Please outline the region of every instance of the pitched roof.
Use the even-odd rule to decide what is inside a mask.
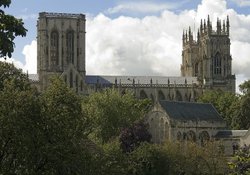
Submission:
[[[169,116],[169,117],[174,119],[177,120],[187,120],[185,121],[192,120],[196,120],[200,121],[204,120],[223,121],[223,120],[212,104],[198,103],[185,102],[169,101],[159,101],[159,102],[162,107],[166,112]]]
[[[95,84],[98,82],[101,84],[116,84],[114,83],[120,84],[118,83],[125,84],[132,84],[134,80],[135,85],[136,84],[150,84],[152,80],[152,84],[186,84],[191,84],[195,83],[198,84],[197,77],[175,77],[157,76],[111,76],[93,75],[86,75],[86,83],[89,84]]]

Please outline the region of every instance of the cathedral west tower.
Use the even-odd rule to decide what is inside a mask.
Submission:
[[[213,30],[212,25],[208,16],[208,20],[201,20],[200,27],[197,34],[197,40],[194,40],[193,34],[189,26],[189,31],[183,32],[183,47],[182,56],[181,75],[186,76],[197,77],[198,79],[205,89],[220,89],[226,91],[235,92],[235,77],[232,73],[232,58],[230,52],[230,40],[229,36],[230,32],[230,27],[229,18],[227,17],[226,21],[217,19],[217,23],[216,30]]]
[[[47,87],[49,82],[49,78],[53,75],[58,75],[62,77],[69,86],[79,92],[83,91],[83,87],[85,83],[85,78],[86,74],[85,67],[85,15],[81,14],[50,13],[43,12],[39,14],[39,18],[37,24],[37,68],[40,84],[40,89],[43,90]]]

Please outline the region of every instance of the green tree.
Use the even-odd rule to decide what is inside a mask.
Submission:
[[[28,80],[29,80],[27,75],[22,73],[22,70],[20,69],[18,69],[12,64],[4,62],[0,62],[0,91],[2,91],[3,90],[5,81],[13,81],[12,84],[13,87],[14,85],[16,89],[23,90],[29,88],[30,88],[30,84]]]
[[[31,87],[25,74],[24,76],[21,71],[17,69],[12,65],[5,63],[0,63],[0,70],[1,74],[0,85],[1,85],[0,92],[0,174],[32,174],[35,166],[37,165],[37,161],[33,158],[36,154],[37,149],[36,149],[39,145],[39,140],[38,140],[40,133],[40,119],[40,111],[39,102],[36,89],[32,88]]]
[[[43,144],[41,144],[40,152],[41,154],[40,156],[46,163],[40,173],[45,172],[48,174],[91,174],[90,161],[91,163],[91,157],[88,146],[88,140],[85,134],[85,121],[84,117],[82,113],[81,104],[81,100],[77,94],[64,83],[64,81],[57,77],[56,77],[51,80],[51,84],[45,92],[41,96],[41,105],[42,125],[44,137]]]
[[[26,34],[27,30],[24,28],[24,24],[22,21],[22,19],[18,19],[11,15],[5,14],[4,9],[3,11],[2,7],[4,8],[9,7],[10,3],[11,5],[11,0],[1,0],[0,3],[0,47],[0,57],[2,57],[6,58],[6,56],[11,57],[12,53],[14,50],[14,45],[15,47],[14,40],[16,36],[26,36]]]
[[[83,107],[85,115],[89,118],[89,124],[91,124],[92,131],[91,132],[91,137],[97,141],[101,143],[106,143],[112,138],[119,136],[122,128],[128,127],[132,125],[136,121],[142,119],[147,109],[150,104],[150,100],[139,100],[134,97],[132,93],[128,92],[121,96],[119,92],[113,89],[107,89],[107,90],[100,92],[95,93],[90,95],[83,103]]]
[[[246,81],[239,86],[242,93],[242,94],[238,103],[236,103],[235,108],[237,108],[237,109],[234,113],[234,124],[237,128],[238,129],[249,129],[250,125],[250,80],[249,80],[247,81]]]
[[[230,92],[226,92],[219,90],[215,90],[217,91],[205,91],[203,95],[199,97],[198,102],[209,103],[213,104],[214,106],[222,117],[223,117],[229,127],[232,128],[237,129],[237,127],[234,122],[235,116],[236,111],[237,113],[237,108],[234,107],[237,106],[240,98],[235,94]]]

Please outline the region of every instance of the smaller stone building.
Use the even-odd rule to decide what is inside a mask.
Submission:
[[[167,101],[158,101],[154,106],[152,110],[147,114],[146,118],[146,122],[149,126],[150,133],[152,134],[152,141],[156,143],[161,143],[167,140],[172,141],[181,141],[186,140],[193,141],[201,145],[207,140],[209,140],[214,137],[218,130],[225,130],[226,124],[214,107],[210,104],[196,103],[187,102]]]

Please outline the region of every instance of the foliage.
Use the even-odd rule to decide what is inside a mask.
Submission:
[[[81,100],[60,78],[56,77],[51,80],[51,84],[45,92],[41,96],[41,105],[42,125],[44,136],[44,142],[41,146],[41,154],[40,156],[43,161],[46,161],[43,171],[49,174],[87,174],[88,170],[90,170],[87,166],[91,157],[89,152],[84,145],[86,145],[86,141],[87,141],[84,130],[85,122],[84,117],[82,113],[81,106]]]
[[[182,143],[184,142],[180,143],[166,143],[166,151],[167,151],[171,161],[170,168],[170,174],[177,174],[194,175],[207,174],[211,175],[220,174],[224,174],[226,171],[226,160],[219,146],[219,143],[213,142],[208,142],[206,146],[202,147],[201,147],[194,143],[190,142]]]
[[[0,57],[5,57],[6,59],[6,56],[11,57],[12,53],[14,50],[14,40],[16,36],[26,36],[26,34],[27,30],[24,28],[22,19],[18,19],[11,15],[7,15],[1,8],[0,11]],[[0,3],[0,7],[6,8],[7,6],[8,8],[12,0],[1,0]]]
[[[238,105],[240,99],[239,96],[235,95],[234,93],[221,91],[222,90],[218,90],[214,91],[205,91],[203,95],[199,97],[198,102],[209,103],[213,104],[214,106],[222,117],[223,117],[229,127],[234,129],[238,129],[238,127],[235,123],[234,116],[235,118],[235,112],[237,112],[237,108],[234,107]]]
[[[30,88],[30,84],[29,84],[27,75],[23,74],[21,69],[18,69],[12,64],[4,62],[0,62],[0,91],[2,91],[3,90],[5,81],[12,81],[12,86],[14,86],[13,88],[19,89],[22,90],[29,88]]]
[[[250,156],[249,147],[245,146],[238,151],[229,163],[230,173],[232,175],[249,175],[250,173]]]
[[[151,134],[150,134],[146,125],[143,121],[142,121],[134,123],[132,126],[122,129],[121,133],[119,137],[120,144],[121,148],[124,152],[130,152],[134,150],[136,148],[143,142],[150,142],[151,138]]]
[[[92,94],[83,102],[83,109],[85,114],[88,118],[89,123],[92,129],[91,134],[93,138],[101,143],[106,143],[112,138],[118,137],[122,129],[123,128],[131,126],[135,121],[142,119],[147,110],[151,102],[147,99],[143,100],[139,100],[134,97],[132,93],[128,92],[121,96],[117,90],[111,89],[106,89],[106,90]]]
[[[84,130],[85,122],[81,107],[81,101],[78,96],[63,83],[63,81],[57,78],[53,79],[51,85],[43,94],[39,95],[35,89],[22,87],[17,88],[16,84],[21,85],[22,79],[15,79],[15,77],[7,81],[4,80],[3,88],[0,92],[0,174],[92,174],[92,167],[95,153],[95,149],[90,150],[89,142],[86,138]]]

